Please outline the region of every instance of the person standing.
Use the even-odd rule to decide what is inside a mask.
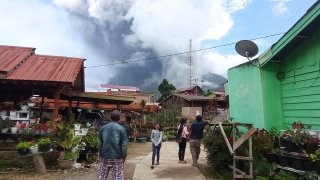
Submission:
[[[158,122],[156,122],[155,127],[152,131],[151,135],[152,147],[152,162],[151,169],[154,169],[155,156],[157,156],[157,160],[156,165],[159,165],[160,153],[161,145],[163,134],[161,126],[162,125]]]
[[[124,163],[126,159],[127,153],[127,147],[128,143],[127,136],[125,129],[119,124],[120,118],[120,112],[115,110],[115,111],[111,112],[111,122],[107,124],[102,127],[99,133],[98,139],[99,145],[99,152],[100,162],[98,172],[98,180],[106,180],[111,169],[112,180],[124,180]]]
[[[206,125],[208,125],[208,122],[202,120],[202,116],[201,115],[197,115],[196,118],[196,122],[193,122],[190,128],[190,152],[192,156],[193,163],[192,166],[197,167],[198,165],[198,161],[200,153],[201,140],[203,137],[203,131]]]
[[[178,155],[179,159],[179,163],[183,163],[183,164],[187,162],[184,159],[186,146],[187,140],[189,134],[187,126],[185,125],[187,120],[186,118],[181,118],[180,123],[180,125],[178,127],[178,132],[177,132],[179,136],[178,142],[179,144],[179,150]]]

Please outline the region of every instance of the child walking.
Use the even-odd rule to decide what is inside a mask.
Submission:
[[[151,169],[154,169],[155,156],[157,156],[157,160],[156,165],[159,165],[160,153],[161,145],[163,134],[162,130],[161,125],[158,121],[155,125],[155,127],[152,131],[151,135],[152,147],[152,162]]]

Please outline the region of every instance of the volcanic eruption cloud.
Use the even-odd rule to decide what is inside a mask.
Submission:
[[[87,45],[88,49],[96,54],[97,58],[87,57],[86,66],[91,66],[103,64],[108,64],[119,63],[121,64],[92,68],[86,68],[86,76],[94,76],[96,82],[106,83],[120,85],[136,86],[144,90],[155,90],[162,79],[166,78],[178,88],[187,86],[188,68],[187,59],[188,55],[186,54],[132,63],[120,63],[123,61],[129,61],[150,58],[175,53],[188,51],[189,43],[189,39],[192,39],[194,49],[206,47],[206,42],[216,42],[218,45],[220,39],[228,34],[233,25],[232,15],[237,11],[244,9],[252,0],[193,0],[91,0],[54,0],[56,5],[63,8],[67,13],[70,23],[76,31],[81,34]],[[213,50],[197,52],[193,54],[194,59],[193,74],[195,78],[199,78],[208,73],[213,73],[221,75],[225,77],[227,69],[242,62],[243,59],[234,54],[222,55]]]

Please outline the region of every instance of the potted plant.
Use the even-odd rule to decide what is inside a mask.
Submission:
[[[75,123],[74,126],[74,130],[80,130],[81,124],[79,123]]]
[[[78,157],[78,152],[65,152],[58,160],[58,164],[59,168],[64,169],[68,169],[72,168],[72,167],[75,162],[74,162],[77,157]]]
[[[32,154],[37,154],[38,152],[38,145],[39,144],[35,143],[33,144],[29,147],[31,155]]]
[[[6,120],[2,120],[1,119],[0,124],[1,133],[7,133],[8,132],[10,127],[12,127],[13,123],[12,122],[9,118],[4,119]]]
[[[312,154],[315,153],[315,152],[318,148],[318,143],[319,145],[320,141],[318,137],[311,137],[308,142],[305,149],[306,149],[306,153],[308,154]]]
[[[284,131],[280,138],[280,143],[281,147],[284,147],[284,150],[288,152],[292,152],[296,151],[296,148],[293,142],[292,141],[292,137],[294,133],[292,130],[288,130]]]
[[[145,143],[147,140],[148,136],[143,134],[141,135],[136,138],[139,143]]]
[[[78,145],[79,145],[81,138],[82,137],[77,136],[73,136],[75,137],[72,137],[63,141],[59,142],[59,144],[64,150],[58,159],[58,166],[62,169],[70,169],[73,165],[79,153]]]
[[[296,130],[295,134],[294,132],[291,138],[292,142],[294,143],[296,147],[296,151],[298,152],[302,152],[305,148],[305,147],[308,142],[312,137],[307,133],[307,131]]]
[[[17,125],[12,126],[14,127],[10,127],[11,134],[12,133],[14,134],[18,132],[19,128],[19,126]]]
[[[98,141],[96,136],[92,134],[88,134],[90,135],[83,136],[82,141],[86,144],[86,148],[90,150],[93,153],[97,153],[98,151]]]
[[[43,152],[47,152],[50,151],[51,147],[51,142],[50,138],[45,137],[41,137],[43,138],[40,138],[38,142],[39,150],[39,151]]]
[[[29,149],[31,145],[31,144],[30,142],[22,141],[23,142],[19,142],[16,146],[16,148],[19,154],[21,155],[25,155],[29,154]]]
[[[320,149],[319,149],[317,150],[316,150],[314,154],[310,154],[309,157],[314,163],[314,170],[318,173],[316,174],[320,175]]]
[[[29,109],[27,101],[24,102],[23,101],[20,105],[21,111],[28,111],[28,107]]]

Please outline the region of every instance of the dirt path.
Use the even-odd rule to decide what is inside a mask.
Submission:
[[[87,168],[78,170],[73,170],[54,172],[48,172],[48,173],[44,175],[40,175],[35,173],[18,173],[0,174],[0,180],[96,180],[97,178],[96,174],[97,170],[97,167],[89,167],[91,168]],[[129,143],[128,155],[127,160],[125,164],[125,179],[132,179],[136,166],[136,164],[140,162],[143,159],[150,153],[151,149],[151,143]]]
[[[151,143],[129,143],[128,154],[127,160],[125,164],[125,179],[149,180],[154,179],[202,179],[212,179],[207,176],[202,175],[208,175],[208,171],[206,169],[206,164],[205,155],[203,151],[199,160],[200,167],[198,169],[191,166],[191,159],[189,149],[187,146],[186,153],[186,159],[189,163],[184,165],[177,163],[177,153],[178,147],[175,142],[164,142],[163,147],[161,151],[161,164],[156,168],[152,171],[150,170],[151,158]],[[53,172],[49,172],[45,175],[41,175],[34,173],[18,173],[0,174],[0,180],[96,180],[97,165],[89,168],[85,168],[63,171]],[[183,172],[182,176],[180,175],[182,171]],[[110,175],[108,179],[111,179]]]

